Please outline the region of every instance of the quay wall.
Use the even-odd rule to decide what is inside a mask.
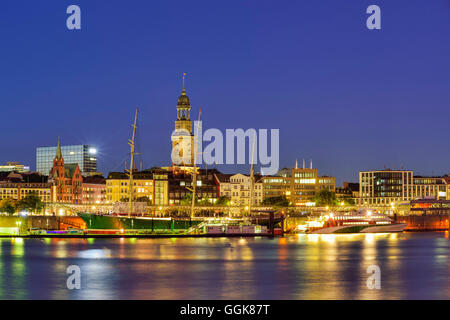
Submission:
[[[24,230],[35,228],[50,230],[64,230],[70,227],[82,229],[86,229],[86,225],[80,217],[74,216],[31,216],[27,217],[7,216],[0,216],[0,227],[12,228],[17,227],[19,221],[21,229]],[[395,220],[399,223],[407,223],[406,231],[449,231],[449,216],[445,215],[428,215],[424,216],[420,215],[407,215],[405,216],[397,216]],[[288,233],[296,231],[299,224],[303,224],[307,221],[307,217],[287,217],[284,221],[284,230]]]
[[[418,215],[408,215],[406,216],[397,216],[396,222],[401,223],[406,223],[408,224],[405,231],[449,231],[449,215],[424,215],[426,216]]]
[[[84,221],[80,218],[76,216],[30,216],[26,217],[8,216],[0,216],[0,227],[9,228],[13,228],[18,226],[20,221],[20,226],[21,230],[25,230],[33,228],[36,228],[48,230],[64,230],[70,227],[78,228],[83,229],[86,227]]]

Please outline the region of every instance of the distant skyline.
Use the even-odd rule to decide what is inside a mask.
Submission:
[[[181,92],[181,75],[186,72],[186,89],[192,104],[191,118],[196,119],[200,106],[204,128],[255,128],[280,129],[280,167],[294,167],[296,159],[312,160],[320,175],[334,175],[338,186],[344,181],[358,181],[358,171],[388,168],[413,170],[416,175],[442,175],[450,172],[449,124],[450,108],[450,40],[450,2],[446,0],[427,2],[417,0],[337,2],[332,0],[291,2],[259,1],[154,1],[112,2],[77,0],[73,2],[51,0],[42,2],[19,3],[7,0],[0,11],[0,38],[2,42],[0,53],[0,103],[3,113],[0,149],[0,162],[17,161],[36,169],[36,147],[56,145],[59,136],[63,145],[86,144],[99,146],[99,170],[105,173],[123,170],[128,157],[128,140],[135,108],[140,107],[138,138],[144,168],[168,165],[170,161],[171,135],[176,117],[176,101]],[[80,6],[82,14],[82,29],[73,31],[66,29],[66,9],[71,3]],[[382,30],[367,30],[365,9],[372,4],[381,6]],[[248,171],[248,167],[218,166],[223,172]]]

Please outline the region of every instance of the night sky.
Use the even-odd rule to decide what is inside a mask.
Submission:
[[[170,163],[170,137],[176,116],[176,103],[181,91],[181,75],[187,72],[186,88],[191,101],[193,119],[201,106],[204,129],[255,128],[280,128],[280,167],[294,166],[296,158],[312,159],[320,174],[336,176],[338,185],[345,181],[357,181],[359,171],[386,167],[412,169],[415,174],[438,175],[450,172],[449,122],[450,112],[450,0],[373,1],[353,0],[268,1],[264,0],[150,1],[51,0],[41,1],[2,0],[0,8],[0,106],[2,111],[0,153],[0,162],[19,161],[34,168],[36,146],[55,145],[60,135],[62,144],[96,144],[100,149],[99,169],[104,172],[123,170],[128,150],[127,141],[135,108],[140,107],[138,140],[144,168]],[[72,4],[80,5],[82,14],[82,30],[71,31],[66,28],[66,7]],[[368,30],[366,9],[371,3],[381,6],[381,30]],[[225,165],[219,169],[228,172],[248,170]]]

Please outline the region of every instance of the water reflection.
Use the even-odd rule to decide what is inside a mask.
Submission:
[[[413,298],[418,299],[450,299],[450,293],[447,288],[450,281],[448,233],[404,233],[400,234],[369,234],[335,235],[318,234],[298,235],[279,238],[204,238],[138,239],[134,238],[106,239],[0,239],[0,299],[381,299]],[[79,265],[82,273],[82,290],[67,290],[67,267],[71,265]],[[371,290],[367,288],[367,268],[372,265],[379,265],[381,272],[381,290]]]

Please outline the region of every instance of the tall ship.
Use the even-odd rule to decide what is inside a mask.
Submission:
[[[401,232],[406,228],[407,224],[405,223],[397,223],[387,216],[379,213],[373,213],[369,210],[361,210],[357,212],[351,212],[347,214],[337,215],[330,214],[321,216],[316,219],[308,221],[305,225],[299,226],[298,230],[308,233],[321,234],[359,233],[382,233]]]

